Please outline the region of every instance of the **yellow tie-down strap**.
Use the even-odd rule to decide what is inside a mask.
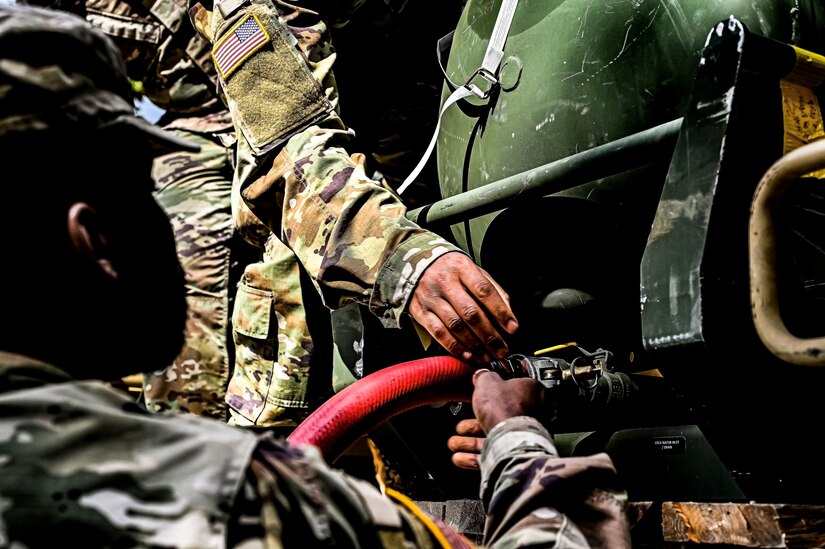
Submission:
[[[822,113],[815,91],[825,82],[825,58],[821,55],[793,46],[797,59],[794,69],[780,81],[784,124],[783,155],[801,146],[825,137]],[[808,177],[825,178],[825,169],[808,174]]]
[[[419,519],[427,529],[435,538],[442,549],[477,549],[477,547],[466,538],[456,532],[449,535],[450,539],[447,536],[432,519],[417,506],[411,499],[397,491],[387,487],[385,493],[388,497],[404,507]]]

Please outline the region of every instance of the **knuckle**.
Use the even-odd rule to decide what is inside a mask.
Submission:
[[[453,339],[444,345],[445,348],[450,354],[457,355],[463,351],[463,347],[457,340]]]
[[[497,317],[503,318],[509,316],[510,312],[510,310],[505,303],[500,306],[496,308],[495,313]]]
[[[480,311],[478,307],[474,305],[466,305],[462,310],[462,316],[464,320],[470,323],[474,323],[478,321],[480,316]]]
[[[464,322],[461,317],[452,317],[447,321],[447,325],[450,330],[454,332],[459,331],[464,329]]]
[[[489,280],[485,280],[476,284],[475,291],[480,297],[485,298],[489,297],[494,294],[496,290],[493,284]]]
[[[490,334],[486,334],[484,337],[485,344],[490,347],[497,347],[503,345],[503,340],[495,332]]]
[[[446,337],[447,333],[446,327],[443,325],[436,325],[431,328],[431,333],[435,339],[440,340]]]

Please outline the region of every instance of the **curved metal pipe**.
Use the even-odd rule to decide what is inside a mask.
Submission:
[[[360,437],[391,417],[419,406],[451,401],[469,401],[472,393],[472,374],[475,368],[453,357],[432,357],[393,365],[361,378],[334,395],[297,426],[286,440],[293,445],[309,444],[317,446],[328,463],[332,463]]]
[[[749,261],[752,315],[758,335],[767,348],[777,357],[788,363],[804,366],[825,366],[825,337],[811,338],[796,338],[786,327],[780,315],[776,274],[776,245],[775,213],[789,184],[805,175],[825,167],[825,138],[802,146],[786,154],[771,166],[762,178],[755,192],[751,207],[749,226]]]

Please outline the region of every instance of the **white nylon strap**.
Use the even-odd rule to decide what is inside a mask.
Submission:
[[[458,101],[473,94],[473,93],[467,86],[460,86],[447,98],[440,110],[435,130],[430,142],[423,156],[417,165],[398,188],[397,191],[400,195],[412,183],[424,168],[432,153],[438,138],[442,117],[445,111],[449,106]]]
[[[486,94],[479,89],[473,82],[475,76],[480,75],[492,85],[497,83],[497,75],[503,52],[518,0],[503,0],[480,68],[476,70],[467,82],[462,86],[457,87],[445,101],[439,113],[435,130],[427,149],[417,165],[396,191],[401,195],[406,189],[419,175],[427,163],[434,149],[439,132],[442,118],[445,111],[448,107],[460,100],[471,95],[475,95],[481,98],[486,98]]]
[[[506,42],[518,0],[503,0],[501,5],[499,11],[484,58],[481,68],[485,70],[491,75],[496,75],[503,55],[504,46]]]

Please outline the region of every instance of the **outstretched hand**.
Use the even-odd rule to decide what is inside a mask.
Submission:
[[[475,418],[462,420],[456,426],[456,435],[449,438],[447,445],[453,453],[451,460],[456,466],[466,469],[479,469],[479,458],[485,435],[497,424],[511,417],[530,416],[547,423],[552,417],[553,408],[545,402],[545,389],[539,382],[529,378],[520,378],[504,380],[496,373],[480,368],[473,375],[474,388],[472,402]]]
[[[509,351],[501,333],[513,334],[518,330],[518,324],[509,302],[509,296],[487,272],[476,264],[468,257],[459,253],[447,253],[437,259],[424,271],[411,298],[408,310],[413,319],[431,334],[449,353],[466,361],[478,361],[487,362],[497,358],[504,358]]]

